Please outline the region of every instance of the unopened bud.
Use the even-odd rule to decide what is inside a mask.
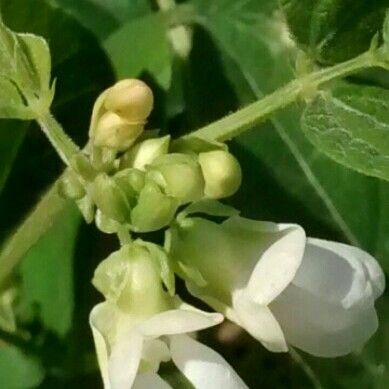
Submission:
[[[121,162],[121,167],[132,167],[141,170],[145,170],[146,166],[151,164],[155,159],[167,153],[169,148],[170,136],[166,136],[161,138],[149,139],[137,144],[133,147],[122,157]]]
[[[114,149],[118,151],[123,151],[129,148],[133,144],[144,129],[144,123],[130,123],[114,112],[106,112],[99,120],[93,135],[93,142],[95,146],[106,147]]]
[[[83,185],[80,181],[76,175],[70,172],[71,173],[66,174],[59,180],[57,185],[58,193],[63,197],[67,199],[79,200],[79,199],[83,198],[86,192]]]
[[[144,123],[151,112],[153,108],[153,94],[151,89],[142,81],[135,79],[127,79],[117,82],[107,93],[105,100],[105,107],[108,111],[112,111],[129,121],[133,123]]]
[[[96,269],[93,280],[93,285],[104,295],[107,300],[116,304],[122,309],[133,314],[147,314],[157,312],[165,307],[164,301],[165,297],[162,286],[157,263],[153,257],[147,249],[136,243],[123,246],[119,251],[112,254],[102,262]]]
[[[90,187],[89,193],[98,208],[108,217],[122,223],[128,220],[130,216],[130,205],[126,195],[120,187],[114,180],[114,179],[103,173],[98,175]]]
[[[215,150],[210,152],[200,153],[199,160],[205,181],[205,186],[204,193],[206,197],[214,199],[224,198],[232,195],[239,189],[242,179],[242,174],[240,164],[233,155],[226,151],[222,150]]]
[[[204,193],[204,181],[200,166],[194,157],[184,154],[167,154],[156,159],[150,168],[149,177],[161,186],[167,194],[177,198],[180,202],[182,204],[201,199]]]
[[[149,232],[158,230],[168,225],[172,220],[179,205],[177,199],[171,197],[164,194],[156,184],[148,181],[140,193],[137,204],[131,212],[131,225],[139,232]]]
[[[131,208],[136,204],[138,196],[145,184],[145,173],[139,170],[130,168],[120,171],[115,174],[113,178],[115,182],[121,189],[125,194],[130,204]]]

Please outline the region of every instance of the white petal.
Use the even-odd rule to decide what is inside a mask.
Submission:
[[[347,354],[360,348],[377,329],[377,317],[374,309],[373,298],[361,300],[360,304],[347,309],[342,305],[322,299],[306,290],[291,284],[275,301],[270,304],[271,309],[281,326],[288,343],[316,356],[327,357],[334,357]]]
[[[301,263],[303,257],[306,240],[304,229],[297,225],[279,225],[279,231],[273,234],[275,240],[258,258],[258,262],[253,271],[247,287],[247,292],[256,303],[264,305],[267,305],[279,295],[288,285],[293,279]]]
[[[133,389],[171,389],[171,386],[158,375],[154,373],[144,373],[146,374],[141,374],[136,377],[134,384],[132,388]]]
[[[308,240],[309,244],[328,250],[341,257],[353,267],[356,272],[359,267],[363,268],[365,278],[370,282],[372,287],[375,298],[379,297],[383,292],[385,288],[385,276],[378,262],[368,253],[356,247],[340,243],[318,239],[309,238]]]
[[[275,352],[286,352],[288,349],[283,332],[277,320],[268,307],[256,303],[243,293],[237,291],[233,298],[233,307],[239,319],[238,324],[258,340],[269,350]]]
[[[186,308],[182,309],[169,310],[156,315],[145,322],[140,327],[143,335],[147,336],[158,337],[164,335],[171,335],[192,332],[214,326],[223,321],[223,315],[216,313],[208,313],[192,308],[190,309]]]
[[[247,388],[243,381],[226,361],[220,355],[210,348],[185,335],[171,336],[171,343],[170,347],[173,361],[179,369],[192,384],[197,389],[232,389]]]
[[[130,389],[133,383],[140,363],[142,353],[143,337],[139,332],[131,328],[128,332],[123,331],[113,346],[108,365],[109,377],[112,389]]]
[[[144,340],[143,348],[142,353],[142,363],[147,363],[147,371],[157,373],[161,362],[168,362],[170,359],[170,351],[166,343],[159,339],[150,339],[148,340]]]
[[[106,313],[110,314],[110,309],[108,303],[101,303],[94,307],[91,312],[89,319],[95,345],[98,362],[104,385],[104,389],[110,389],[108,374],[108,361],[109,347],[108,342],[103,332],[104,327],[109,324],[104,322],[107,316]],[[111,317],[113,315],[108,315]]]

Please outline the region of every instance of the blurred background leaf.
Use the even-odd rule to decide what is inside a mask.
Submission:
[[[347,60],[367,50],[374,35],[382,30],[386,10],[389,5],[388,0],[374,0],[370,1],[360,0],[280,0],[288,21],[291,31],[299,44],[315,59],[323,63],[333,63]]]

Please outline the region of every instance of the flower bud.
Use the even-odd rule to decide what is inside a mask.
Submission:
[[[178,200],[162,193],[161,189],[153,182],[148,182],[144,187],[140,193],[137,204],[131,212],[131,223],[133,227],[137,229],[138,232],[149,232],[158,230],[169,224],[173,219],[178,206]]]
[[[120,171],[113,176],[114,181],[123,192],[126,196],[131,208],[132,208],[136,205],[138,196],[141,190],[145,184],[145,176],[143,172],[136,169],[130,169],[132,168]]]
[[[95,146],[106,147],[114,149],[118,151],[123,151],[129,148],[143,131],[144,127],[144,123],[130,123],[114,112],[106,112],[99,120],[93,135],[93,142]]]
[[[144,247],[136,243],[123,246],[119,251],[112,254],[102,262],[99,265],[95,271],[94,277],[92,281],[93,285],[102,293],[109,302],[115,303],[118,307],[124,311],[134,314],[147,316],[163,310],[166,306],[164,299],[165,295],[162,286],[158,264],[149,251]]]
[[[192,156],[184,154],[168,154],[156,159],[150,168],[149,177],[161,186],[167,194],[176,198],[183,204],[201,199],[203,197],[204,187],[204,181],[199,164]]]
[[[121,167],[132,167],[141,170],[145,170],[146,166],[151,164],[155,159],[163,155],[167,154],[169,147],[170,140],[170,136],[166,136],[161,138],[149,139],[137,144],[133,147],[122,157],[121,162]]]
[[[84,187],[76,175],[70,172],[70,173],[64,175],[58,182],[57,186],[58,192],[63,198],[67,199],[71,199],[78,200],[84,197],[86,193]]]
[[[228,197],[235,193],[241,185],[242,177],[241,169],[239,163],[233,155],[226,151],[222,150],[215,150],[199,154],[199,161],[205,181],[205,186],[204,193],[206,197],[216,199]]]
[[[109,111],[113,111],[128,121],[134,123],[144,123],[151,112],[153,107],[153,94],[151,89],[142,81],[135,79],[126,79],[116,83],[108,92],[105,99],[105,108]]]
[[[117,184],[112,177],[110,177],[103,173],[98,175],[90,187],[89,193],[97,206],[104,214],[110,218],[122,223],[128,220],[130,215],[130,205],[125,192]]]

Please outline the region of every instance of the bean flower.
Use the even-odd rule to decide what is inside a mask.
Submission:
[[[169,384],[162,379],[157,373],[161,362],[172,360],[177,367],[196,388],[215,388],[221,386],[225,388],[246,388],[245,384],[222,357],[187,334],[219,324],[224,319],[220,313],[207,313],[182,302],[178,297],[168,295],[162,288],[160,274],[154,258],[146,248],[134,243],[123,247],[100,264],[95,273],[94,284],[106,296],[106,301],[95,306],[90,315],[90,321],[96,348],[98,360],[105,389],[152,388],[170,388]]]
[[[298,225],[261,222],[234,216],[220,224],[197,217],[187,218],[176,224],[170,231],[170,253],[178,265],[190,291],[242,327],[271,351],[284,352],[288,350],[288,343],[316,356],[329,357],[344,355],[361,347],[377,329],[378,321],[374,306],[375,299],[382,294],[385,285],[383,272],[374,258],[360,249],[344,244],[306,237],[304,230]]]

